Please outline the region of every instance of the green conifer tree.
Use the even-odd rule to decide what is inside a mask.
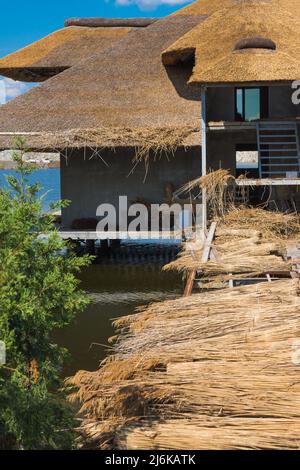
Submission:
[[[8,189],[0,189],[0,340],[4,342],[6,347],[6,363],[0,366],[0,447],[5,448],[30,449],[53,449],[72,448],[74,443],[72,430],[74,426],[72,410],[66,402],[62,388],[61,372],[67,351],[52,342],[52,334],[55,329],[62,328],[70,324],[77,313],[83,310],[88,302],[87,295],[79,289],[79,281],[76,274],[91,261],[89,257],[76,257],[68,243],[60,238],[55,227],[55,216],[43,211],[43,197],[39,197],[40,185],[29,183],[29,177],[33,169],[23,160],[27,150],[24,140],[18,139],[13,157],[16,164],[16,176],[8,176]],[[64,203],[60,201],[53,209]]]

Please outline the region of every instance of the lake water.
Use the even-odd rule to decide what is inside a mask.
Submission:
[[[57,202],[60,198],[61,191],[60,190],[60,168],[52,168],[50,169],[37,169],[29,176],[29,180],[31,184],[39,182],[42,188],[40,195],[46,194],[43,202],[43,206],[45,210],[49,209],[50,202]],[[10,170],[0,169],[0,187],[7,186],[6,178],[9,174],[15,176],[16,172],[14,170]]]
[[[182,294],[182,285],[181,278],[171,273],[163,273],[159,267],[153,264],[145,265],[119,265],[115,264],[110,266],[100,265],[92,265],[81,274],[82,288],[87,291],[92,301],[84,313],[79,315],[73,325],[55,333],[54,340],[69,350],[70,354],[70,360],[63,371],[66,376],[73,374],[80,369],[95,370],[108,353],[108,338],[115,334],[111,323],[112,319],[133,313],[135,308],[152,302],[176,297]],[[40,169],[31,174],[31,182],[40,182],[43,188],[42,193],[48,192],[44,202],[45,209],[49,206],[49,202],[60,200],[60,186],[59,169]],[[5,175],[16,173],[12,170],[0,170],[0,187],[5,185]]]
[[[64,375],[71,375],[80,369],[95,370],[108,353],[108,338],[115,334],[112,324],[112,319],[133,313],[136,307],[158,301],[173,298],[182,294],[182,282],[180,277],[171,273],[163,273],[159,267],[154,265],[117,266],[92,265],[81,274],[82,286],[90,295],[92,302],[84,312],[78,316],[73,325],[55,334],[55,340],[69,350],[71,358],[64,371]]]

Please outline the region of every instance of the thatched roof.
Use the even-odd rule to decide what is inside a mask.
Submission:
[[[299,64],[300,48],[299,3],[295,0],[246,0],[242,1],[228,0],[217,5],[214,1],[209,2],[212,15],[204,22],[183,36],[163,52],[162,57],[165,65],[177,64],[195,55],[195,66],[189,82],[206,84],[217,83],[268,82],[282,82],[300,79],[300,68]],[[207,2],[197,2],[192,8],[196,9]],[[276,45],[276,49],[269,47],[270,44]],[[245,47],[239,47],[242,40]]]
[[[50,79],[39,87],[0,108],[0,148],[10,147],[13,133],[25,134],[31,147],[37,149],[60,149],[68,147],[112,147],[133,146],[156,151],[175,148],[180,145],[200,145],[200,93],[197,87],[188,87],[187,81],[203,83],[257,81],[285,81],[300,78],[298,61],[299,53],[299,17],[298,0],[200,0],[168,17],[155,22],[146,27],[133,27],[130,32],[124,27],[108,27],[103,19],[99,20],[100,27],[69,26],[58,35],[82,35],[87,31],[86,46],[86,59],[78,38],[78,54],[73,40],[44,54],[36,55],[34,65],[48,65],[53,72],[55,63],[65,67],[74,64],[71,68]],[[248,48],[254,41],[260,48]],[[195,55],[196,67],[189,59]],[[269,49],[260,49],[266,43]],[[87,19],[89,25],[95,20]],[[66,59],[58,61],[59,55]],[[104,47],[104,37],[108,41]],[[101,41],[96,40],[98,33]]]
[[[204,19],[202,15],[180,15],[159,20],[146,28],[137,28],[111,47],[98,53],[45,82],[40,86],[8,103],[0,108],[0,147],[11,147],[12,135],[2,135],[9,133],[23,133],[31,146],[37,149],[93,146],[150,146],[156,150],[166,143],[170,146],[193,144],[200,145],[200,135],[199,130],[200,118],[199,93],[186,85],[191,71],[190,67],[179,67],[165,68],[161,61],[161,52],[176,40]]]
[[[183,8],[173,13],[173,16],[182,15],[193,15],[198,14],[205,15],[209,15],[213,14],[217,10],[219,10],[228,6],[231,6],[237,2],[244,1],[249,1],[247,0],[221,0],[223,1],[217,0],[197,0]]]
[[[41,82],[59,73],[86,58],[100,52],[122,38],[129,33],[132,29],[131,27],[101,27],[97,28],[89,27],[70,26],[59,30],[28,46],[1,59],[0,60],[0,75],[1,75],[17,80],[29,82]]]

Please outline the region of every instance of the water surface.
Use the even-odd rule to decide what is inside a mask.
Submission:
[[[64,371],[64,375],[71,375],[80,369],[95,370],[108,353],[108,338],[116,334],[110,321],[115,318],[133,313],[136,307],[158,301],[177,297],[182,294],[182,282],[180,277],[172,273],[162,272],[159,266],[152,265],[120,266],[116,265],[110,266],[92,265],[81,274],[82,288],[86,290],[91,298],[91,303],[83,313],[79,315],[73,325],[56,333],[55,340],[70,351],[71,358]]]
[[[40,169],[40,168],[33,171],[33,173],[29,176],[29,180],[30,184],[39,183],[42,188],[39,194],[40,196],[45,195],[43,202],[43,207],[45,210],[49,209],[50,202],[56,202],[61,199],[60,192],[60,168],[54,168]],[[16,171],[7,169],[0,169],[0,187],[7,187],[6,176],[16,176]]]

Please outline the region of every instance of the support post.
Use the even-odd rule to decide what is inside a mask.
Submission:
[[[86,252],[90,255],[95,255],[95,240],[86,240]]]
[[[202,86],[201,89],[201,128],[202,134],[201,153],[202,170],[200,175],[205,176],[207,173],[207,132],[206,103],[206,87]],[[202,229],[205,230],[207,229],[207,197],[206,190],[205,187],[202,191]]]

